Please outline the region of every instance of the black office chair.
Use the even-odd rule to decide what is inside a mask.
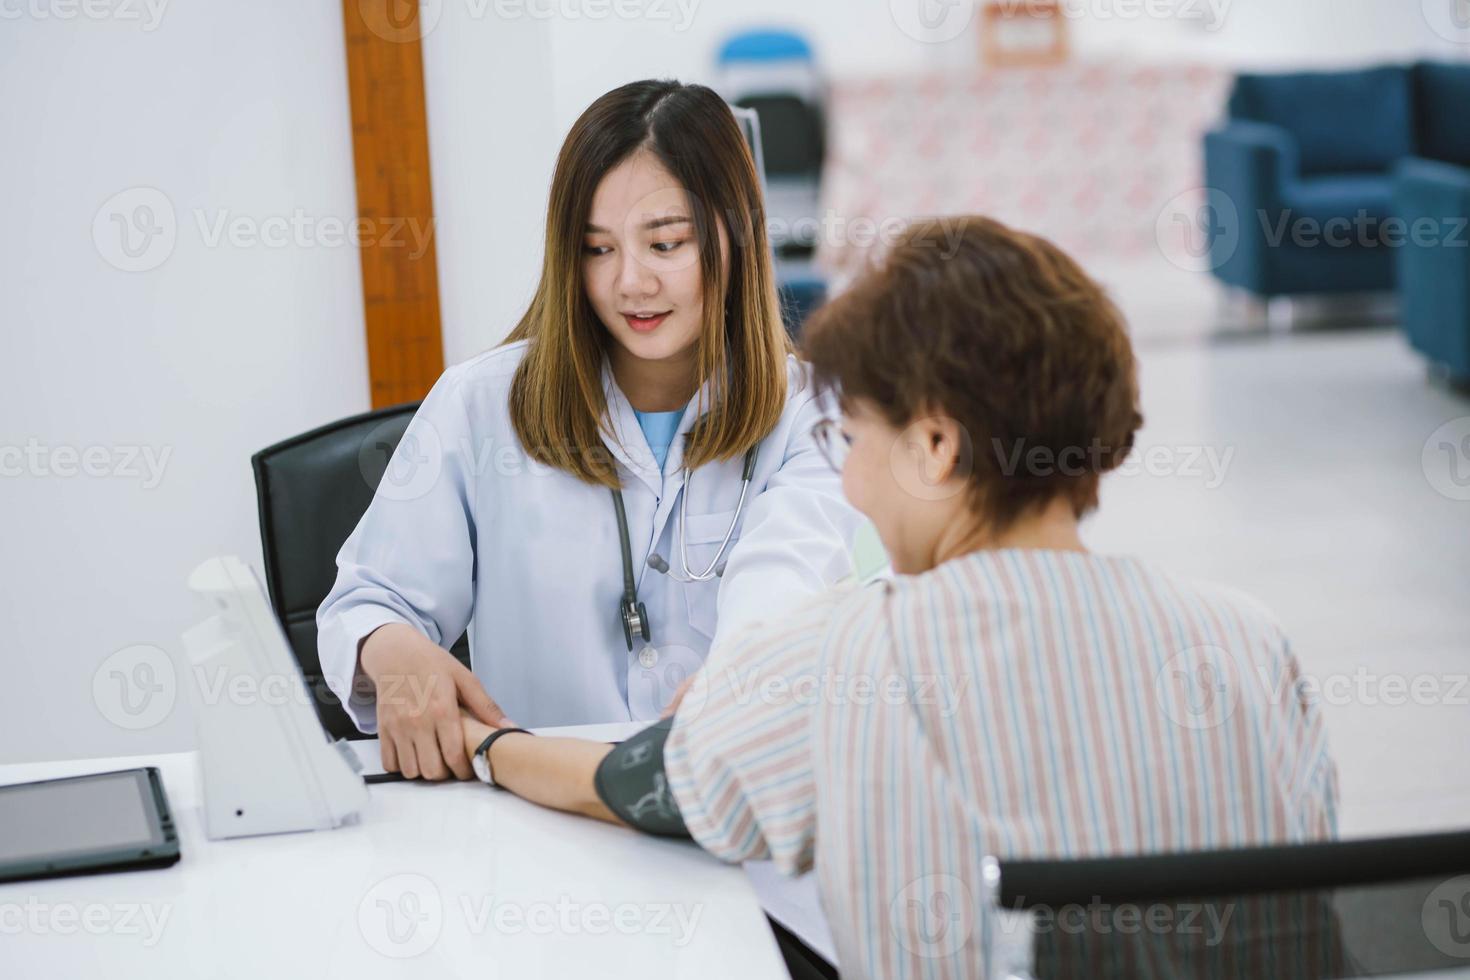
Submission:
[[[349,417],[286,440],[255,453],[251,460],[256,482],[267,594],[302,670],[324,729],[333,737],[363,738],[323,678],[317,651],[316,611],[333,586],[336,575],[335,556],[363,515],[418,404],[410,403]],[[463,664],[469,665],[468,637],[462,635],[450,650]]]
[[[1072,977],[1122,977],[1255,978],[1259,975],[1329,979],[1470,966],[1470,876],[1470,831],[1427,835],[1124,857],[998,862],[997,905],[1002,912],[1030,912],[1034,930],[1031,973],[1038,980]],[[1158,928],[1138,928],[1152,917]]]

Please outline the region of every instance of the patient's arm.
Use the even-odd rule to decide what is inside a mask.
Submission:
[[[495,782],[525,799],[550,808],[576,813],[618,824],[623,824],[602,802],[595,789],[594,778],[598,766],[613,748],[608,744],[579,739],[544,737],[513,733],[498,738],[490,749],[490,765]],[[470,756],[493,729],[474,718],[461,714],[466,754]]]

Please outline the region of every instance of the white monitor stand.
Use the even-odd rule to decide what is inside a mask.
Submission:
[[[189,585],[215,614],[183,634],[192,683],[207,837],[215,839],[332,828],[351,821],[367,805],[367,786],[340,749],[328,740],[311,703],[309,689],[254,573],[237,557],[219,557],[206,560],[190,574]]]

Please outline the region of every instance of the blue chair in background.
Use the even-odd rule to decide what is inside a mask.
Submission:
[[[1205,136],[1205,165],[1207,186],[1223,193],[1237,213],[1218,217],[1235,221],[1239,235],[1213,235],[1211,265],[1218,280],[1263,298],[1389,290],[1395,288],[1395,256],[1377,239],[1380,223],[1393,215],[1395,164],[1412,153],[1417,142],[1413,121],[1413,76],[1407,67],[1382,67],[1358,71],[1238,76],[1229,102],[1227,123]]]
[[[1349,71],[1238,76],[1229,102],[1227,122],[1205,136],[1206,184],[1219,193],[1212,216],[1211,268],[1219,281],[1263,298],[1398,290],[1401,321],[1410,344],[1459,382],[1470,381],[1470,123],[1470,65],[1426,62],[1407,67],[1391,66]]]
[[[1470,227],[1470,113],[1470,65],[1423,63],[1414,68],[1419,155],[1400,161],[1395,174],[1395,210],[1405,226],[1404,244],[1395,249],[1404,330],[1411,345],[1460,384],[1470,382]]]
[[[799,35],[787,30],[767,29],[737,33],[726,40],[717,55],[718,78],[715,87],[731,104],[755,111],[759,119],[764,168],[767,215],[783,314],[788,330],[796,337],[807,315],[826,298],[826,281],[812,261],[818,242],[821,171],[825,153],[825,84],[809,44]]]

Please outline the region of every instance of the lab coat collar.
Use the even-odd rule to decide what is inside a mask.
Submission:
[[[700,416],[709,409],[713,390],[707,379],[688,404],[669,448],[662,473],[643,434],[631,404],[615,381],[608,358],[603,359],[602,374],[608,425],[603,431],[604,442],[613,456],[624,464],[658,497],[666,490],[664,474],[675,475],[681,473],[685,438]],[[683,479],[679,477],[666,488],[671,492],[676,492]]]

